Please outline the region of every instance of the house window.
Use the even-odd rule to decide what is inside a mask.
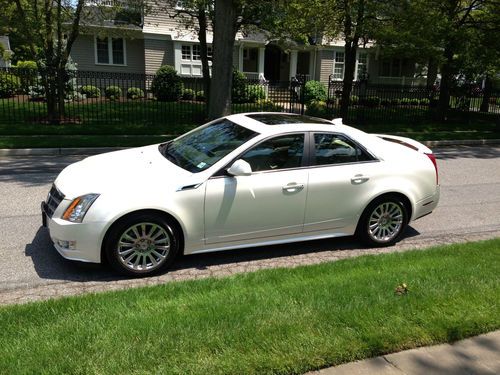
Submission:
[[[192,47],[192,51],[193,53],[192,58],[194,61],[198,61],[201,60],[201,53],[200,46],[198,45],[193,45]]]
[[[214,57],[213,56],[213,50],[212,46],[207,46],[207,56],[210,58]]]
[[[406,59],[393,58],[391,59],[383,59],[380,65],[379,76],[384,77],[401,77],[407,75],[409,66],[409,61]]]
[[[360,79],[366,79],[367,77],[368,72],[367,67],[368,61],[368,57],[367,53],[364,52],[360,52],[358,56],[357,67],[357,78]]]
[[[191,46],[189,45],[182,45],[182,60],[186,60],[191,61]]]
[[[344,52],[336,51],[335,50],[334,58],[333,75],[333,79],[336,80],[342,80],[344,75],[344,68],[345,56]]]
[[[103,38],[95,37],[96,64],[122,65],[126,65],[125,54],[125,40],[122,38],[115,38],[107,37]]]
[[[176,69],[181,75],[188,76],[202,76],[201,49],[200,44],[177,44],[176,42],[175,47],[175,65]],[[207,45],[207,55],[209,58],[212,57],[212,47]],[[211,64],[210,60],[208,64]]]

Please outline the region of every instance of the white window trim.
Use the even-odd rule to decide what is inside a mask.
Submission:
[[[201,72],[202,63],[201,59],[199,60],[193,60],[193,45],[199,45],[198,43],[180,42],[174,42],[174,62],[175,68],[179,75],[185,77],[202,77],[202,74],[192,74],[193,70],[193,67],[199,68]],[[182,46],[190,46],[190,60],[182,59]],[[183,73],[183,67],[188,68],[192,73]],[[209,60],[210,72],[211,68],[212,62]],[[206,47],[212,47],[210,44]]]
[[[337,62],[336,63],[337,53],[341,53],[344,54],[344,62],[338,64],[342,64],[343,68],[342,78],[333,78],[334,81],[338,81],[339,82],[343,80],[345,72],[345,51],[341,50],[334,50],[332,70],[332,77],[333,77],[335,73],[335,69]]]
[[[358,67],[360,63],[359,62],[359,55],[362,54],[366,54],[366,71],[368,75],[369,63],[369,56],[368,52],[364,51],[357,51],[356,60],[355,76],[355,80],[358,80]]]
[[[112,38],[111,36],[106,37],[108,42],[108,59],[109,63],[99,63],[98,61],[97,44],[97,40],[98,36],[94,34],[94,47],[95,61],[95,65],[108,66],[127,66],[127,55],[126,40],[125,38],[121,38],[123,41],[123,51],[124,63],[122,64],[117,64],[113,63]],[[121,39],[119,38],[114,38],[117,39]]]

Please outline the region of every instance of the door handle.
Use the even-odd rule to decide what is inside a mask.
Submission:
[[[291,193],[300,191],[304,188],[304,184],[300,184],[292,183],[282,187],[282,191]]]
[[[361,184],[367,182],[369,179],[369,177],[361,174],[358,174],[351,178],[351,183],[357,185],[357,184]]]

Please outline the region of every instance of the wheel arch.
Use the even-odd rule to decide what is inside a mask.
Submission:
[[[401,202],[405,205],[406,211],[407,209],[408,222],[410,222],[414,211],[414,208],[412,202],[408,196],[408,195],[398,191],[388,191],[390,192],[385,192],[374,197],[366,204],[363,210],[359,216],[357,226],[358,227],[361,220],[367,208],[375,201],[380,199],[384,197],[395,197],[401,200]]]
[[[184,253],[185,235],[183,227],[180,222],[176,217],[169,213],[165,211],[157,209],[148,208],[146,209],[139,209],[124,213],[122,215],[115,218],[105,231],[104,235],[102,237],[101,242],[100,253],[101,263],[106,262],[105,250],[104,248],[109,235],[113,228],[131,216],[139,214],[150,214],[163,217],[171,223],[175,228],[179,234],[179,253]]]

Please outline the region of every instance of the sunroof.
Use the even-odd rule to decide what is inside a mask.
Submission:
[[[287,114],[265,113],[261,113],[257,114],[250,114],[246,116],[263,123],[267,125],[280,125],[300,123],[313,124],[333,124],[329,121],[321,118],[317,118],[309,116],[301,115]]]

